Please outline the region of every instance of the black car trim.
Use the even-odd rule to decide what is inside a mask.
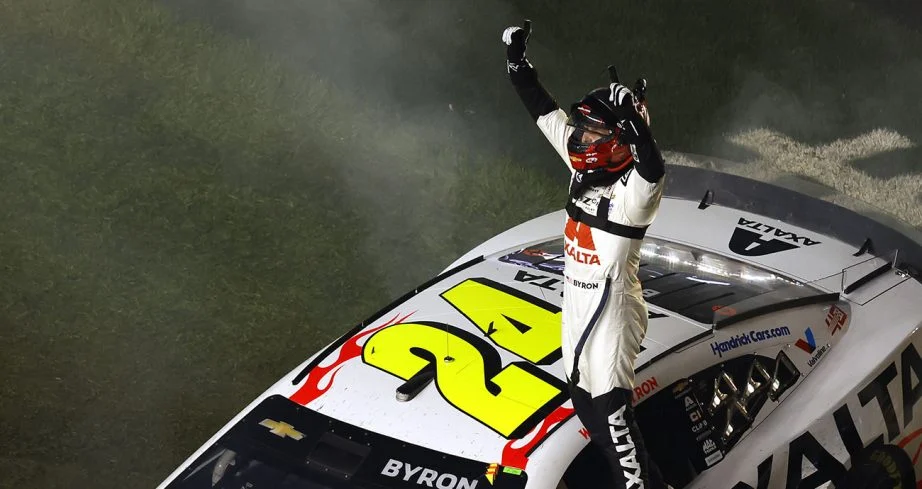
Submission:
[[[189,476],[214,462],[216,450],[232,450],[246,459],[255,460],[331,489],[416,489],[427,484],[411,479],[403,469],[400,474],[386,473],[381,469],[394,464],[416,467],[415,473],[424,468],[435,473],[450,473],[457,479],[467,479],[472,483],[452,486],[456,488],[470,488],[488,485],[486,475],[491,465],[489,461],[483,461],[452,454],[401,440],[330,417],[276,394],[264,398],[176,476],[167,488],[191,487],[185,483]],[[490,482],[493,489],[524,489],[529,475],[524,469],[506,471],[503,464],[494,466],[494,480]],[[272,431],[278,426],[286,427],[284,436]]]
[[[843,293],[847,295],[850,294],[868,283],[874,279],[884,274],[893,267],[893,262],[891,261],[880,266],[844,288]]]
[[[687,339],[673,346],[654,356],[649,360],[635,369],[635,373],[640,372],[661,359],[668,355],[684,348],[689,345],[697,342],[709,336],[713,335],[713,330],[708,330]]]
[[[839,300],[840,294],[836,292],[832,293],[826,293],[797,298],[753,308],[721,319],[714,323],[714,329],[720,329],[739,322],[767,314],[809,305],[835,302]]]

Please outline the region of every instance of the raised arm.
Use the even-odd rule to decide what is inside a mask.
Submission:
[[[627,110],[625,118],[619,124],[621,131],[621,141],[633,145],[635,152],[635,168],[638,174],[649,183],[657,183],[665,175],[665,161],[653,136],[646,118],[642,116],[635,110]]]
[[[523,27],[513,26],[506,29],[503,33],[502,38],[507,47],[507,71],[515,90],[531,116],[547,139],[565,162],[569,163],[566,147],[567,138],[572,130],[566,125],[567,115],[558,105],[553,98],[540,82],[536,71],[526,57],[525,52],[528,38],[531,30],[530,21],[526,20]]]
[[[629,177],[626,185],[628,189],[626,210],[627,216],[633,225],[642,226],[652,223],[656,215],[662,195],[665,170],[665,162],[650,129],[645,101],[634,105],[631,97],[627,97],[632,101],[620,112],[624,117],[618,124],[621,142],[632,145],[635,173]],[[637,95],[643,97],[643,90],[646,84],[638,80]],[[640,112],[634,109],[639,106]]]

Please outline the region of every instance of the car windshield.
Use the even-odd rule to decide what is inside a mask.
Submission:
[[[644,240],[641,250],[641,261],[638,273],[647,302],[702,323],[711,323],[723,314],[730,315],[740,312],[732,307],[724,308],[743,301],[768,294],[779,301],[792,298],[820,294],[818,289],[779,274],[714,253],[648,236]],[[502,256],[500,261],[539,269],[551,273],[562,274],[564,262],[563,237]]]
[[[207,449],[168,485],[168,489],[410,489],[437,488],[442,489],[477,489],[488,485],[493,489],[523,489],[528,476],[523,470],[453,456],[365,430],[325,416],[277,394],[266,398]]]
[[[336,485],[324,482],[308,474],[300,473],[302,469],[296,465],[279,460],[272,460],[264,454],[247,451],[239,452],[220,444],[211,448],[194,467],[189,473],[169,486],[171,488],[191,489],[196,488],[251,489],[269,488],[276,489],[335,489]]]

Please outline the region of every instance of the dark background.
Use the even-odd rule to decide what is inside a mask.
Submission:
[[[922,19],[918,2],[818,0],[788,2],[661,1],[633,5],[540,1],[487,1],[99,0],[0,0],[0,487],[149,487],[157,484],[206,439],[271,383],[342,332],[446,266],[456,257],[503,229],[563,205],[564,168],[530,121],[506,79],[501,30],[528,17],[534,22],[528,55],[563,107],[606,80],[605,66],[615,63],[624,79],[647,76],[654,131],[664,149],[741,161],[758,177],[764,169],[794,173],[892,213],[914,226],[921,226]]]

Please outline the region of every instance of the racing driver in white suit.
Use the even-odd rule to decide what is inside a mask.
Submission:
[[[502,35],[507,48],[507,70],[515,89],[537,125],[570,169],[571,179],[565,231],[565,279],[562,321],[562,353],[573,404],[577,415],[609,462],[616,488],[637,489],[666,487],[647,453],[634,416],[632,401],[635,361],[647,328],[647,309],[637,275],[644,232],[655,218],[662,195],[665,170],[664,160],[650,131],[645,101],[636,101],[632,92],[618,82],[592,91],[572,106],[569,114],[560,108],[538,80],[536,71],[524,56],[530,26],[527,20],[524,28],[508,27]],[[635,91],[646,88],[641,79]]]

